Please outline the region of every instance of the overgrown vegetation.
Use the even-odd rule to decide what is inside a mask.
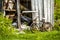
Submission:
[[[60,32],[60,0],[55,0],[55,4],[54,9],[55,7],[54,12],[54,17],[55,19],[54,18],[55,22],[55,26],[54,26],[56,30],[59,30]]]
[[[10,19],[4,18],[1,12],[0,13],[0,35],[2,38],[6,37],[10,35],[14,35],[12,34],[16,31],[15,30],[11,24],[12,22]]]
[[[55,21],[55,27],[54,25],[55,31],[47,32],[43,32],[37,31],[33,33],[30,32],[32,31],[24,31],[27,33],[23,34],[15,34],[18,33],[16,30],[11,24],[12,21],[10,19],[4,18],[1,12],[0,13],[0,40],[60,40],[60,3],[59,5],[60,1],[60,0],[56,0],[55,3],[56,1],[55,6],[55,12],[54,10],[55,14],[54,13]]]

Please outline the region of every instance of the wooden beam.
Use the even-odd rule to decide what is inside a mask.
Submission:
[[[21,31],[21,17],[20,13],[21,15],[20,10],[20,0],[17,0],[17,11],[18,19],[17,17],[18,22],[18,26],[20,31]]]
[[[17,11],[15,9],[9,10],[11,9],[5,9],[5,11]]]
[[[37,13],[37,11],[22,11],[22,13]]]
[[[32,1],[30,0],[24,0],[27,1]]]
[[[20,9],[23,10],[30,10],[27,8],[21,4],[20,5]]]

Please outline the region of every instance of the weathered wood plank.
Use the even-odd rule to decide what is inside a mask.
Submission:
[[[49,21],[48,20],[47,17],[48,19],[48,14],[47,16],[48,10],[47,11],[48,7],[48,5],[47,7],[48,3],[47,0],[44,0],[44,12],[45,18],[45,22]]]
[[[49,23],[54,24],[54,0],[44,0],[44,12],[45,18],[45,22],[51,22]]]
[[[51,4],[50,6],[51,2],[50,0],[47,0],[48,4],[47,6],[48,10],[47,8],[48,12],[47,15],[48,13],[48,22],[51,22],[51,17],[50,19],[51,13]]]
[[[51,22],[54,27],[54,0],[51,0]]]
[[[22,13],[37,13],[37,11],[22,11]]]
[[[20,32],[21,30],[21,17],[20,13],[21,15],[20,10],[20,2],[21,1],[17,0],[17,11],[18,19],[17,17],[18,21],[18,25]]]
[[[5,11],[17,11],[15,9],[9,10],[10,9],[5,9]]]

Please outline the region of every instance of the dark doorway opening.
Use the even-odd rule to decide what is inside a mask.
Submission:
[[[31,4],[31,0],[20,0],[20,4],[21,16],[22,14],[21,21],[24,23],[25,22],[29,23],[27,24],[30,25],[32,21],[32,13],[31,12],[25,13],[22,12],[24,11],[28,12],[26,11],[32,11],[31,7],[32,9]]]

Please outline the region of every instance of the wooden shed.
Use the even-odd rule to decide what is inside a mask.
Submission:
[[[50,22],[51,24],[54,25],[54,0],[10,0],[10,3],[12,4],[12,9],[10,9],[8,5],[10,5],[10,4],[5,4],[5,1],[9,1],[9,0],[5,0],[3,1],[3,10],[4,10],[4,16],[6,16],[6,14],[8,14],[9,13],[10,14],[11,12],[13,12],[13,14],[17,13],[18,15],[17,16],[19,16],[19,14],[18,13],[20,12],[20,15],[22,12],[23,14],[27,14],[27,17],[29,15],[29,17],[31,17],[33,21],[34,19],[36,19],[36,22],[39,27],[41,25],[41,21],[44,19],[45,22]],[[11,2],[11,1],[13,1]],[[18,1],[19,1],[19,2]],[[9,2],[8,2],[9,3]],[[20,9],[20,10],[19,9]],[[19,10],[19,11],[18,10]],[[18,18],[19,19],[19,18]],[[38,24],[39,24],[39,25]]]

